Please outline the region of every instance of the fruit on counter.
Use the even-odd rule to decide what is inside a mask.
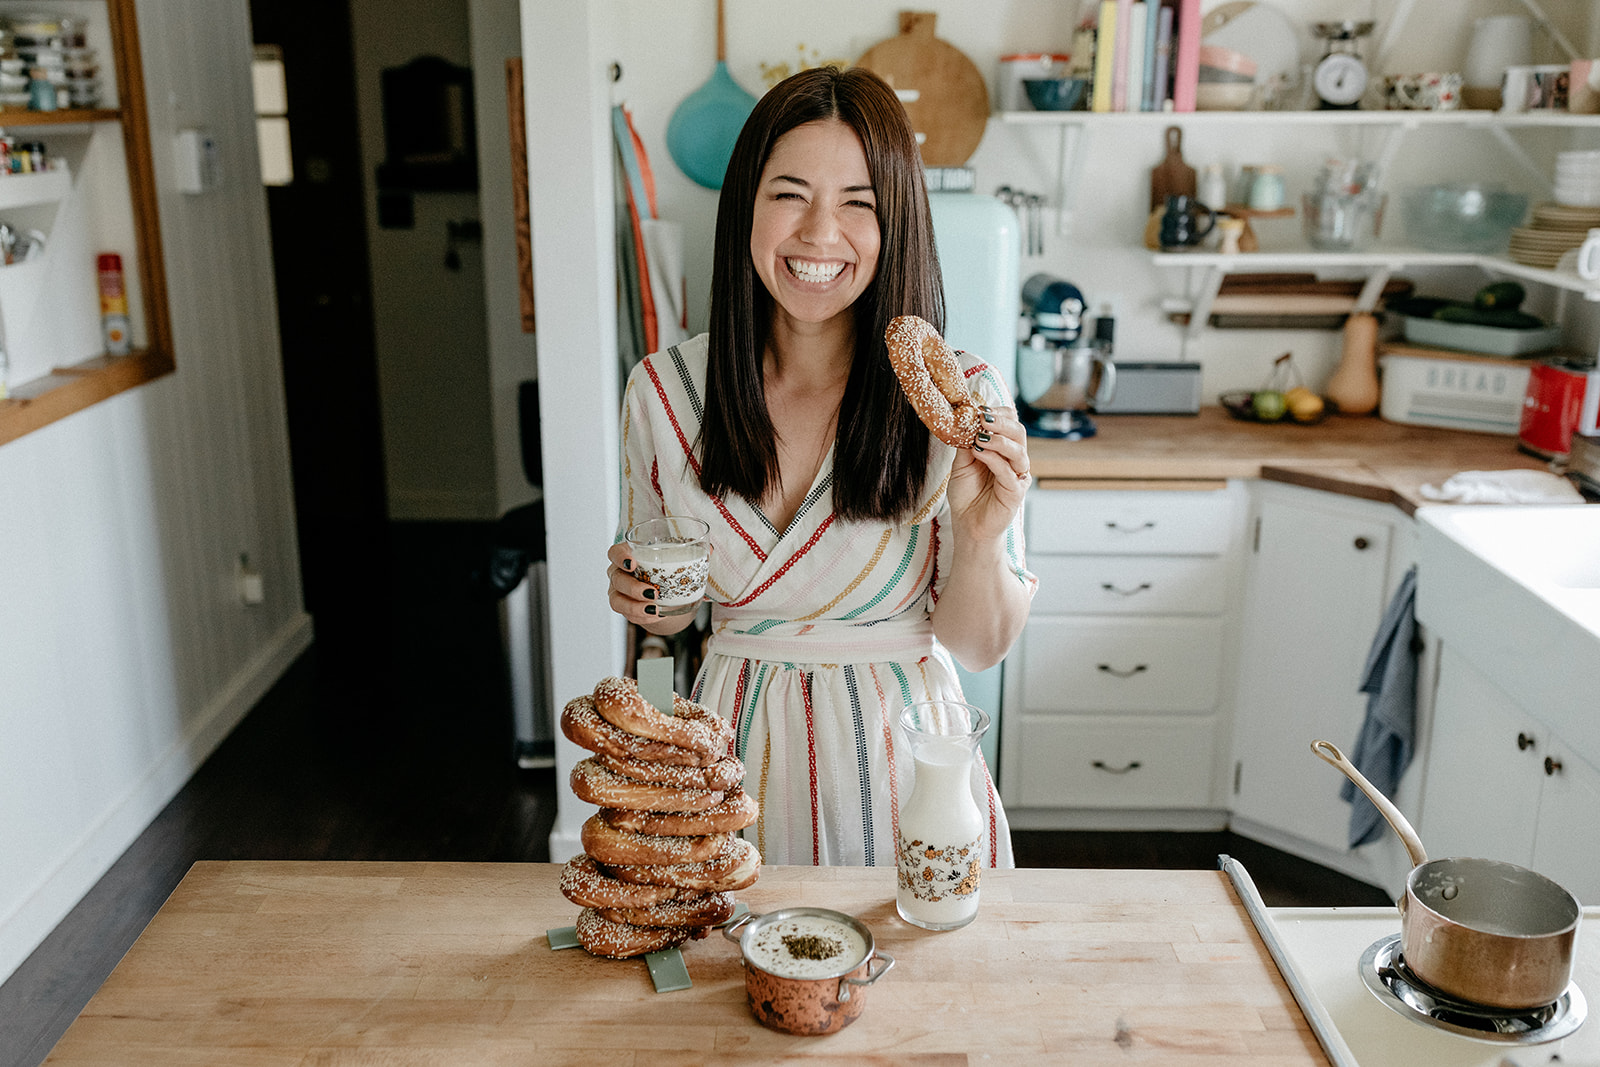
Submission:
[[[1486,285],[1474,295],[1473,304],[1480,309],[1515,310],[1519,308],[1526,296],[1526,291],[1522,285],[1513,281],[1503,281]]]
[[[1271,389],[1255,391],[1252,396],[1252,409],[1257,420],[1270,422],[1282,419],[1288,410],[1285,393]]]
[[[1312,422],[1323,414],[1325,405],[1322,398],[1304,386],[1297,386],[1284,393],[1284,400],[1289,415],[1298,422]]]

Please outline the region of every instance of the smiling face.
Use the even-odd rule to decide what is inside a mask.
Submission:
[[[846,313],[875,278],[881,241],[876,198],[861,141],[849,126],[835,119],[798,125],[777,140],[761,174],[754,204],[750,248],[755,271],[775,301],[775,313],[799,323],[821,324]]]

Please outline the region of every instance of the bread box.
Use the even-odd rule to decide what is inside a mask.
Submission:
[[[1380,348],[1379,364],[1382,371],[1380,416],[1389,422],[1510,435],[1517,435],[1531,364],[1529,360],[1476,356],[1453,351],[1392,344]]]

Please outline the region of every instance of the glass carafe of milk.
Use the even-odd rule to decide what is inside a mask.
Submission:
[[[976,918],[986,822],[973,794],[972,773],[978,745],[991,720],[982,709],[958,701],[940,700],[910,704],[900,714],[900,733],[914,760],[912,788],[898,811],[897,867],[897,911],[903,920],[926,929],[949,930],[964,926]]]

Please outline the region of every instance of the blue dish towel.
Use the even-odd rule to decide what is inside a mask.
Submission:
[[[1350,756],[1352,764],[1382,793],[1392,798],[1412,758],[1415,733],[1418,646],[1414,611],[1417,571],[1414,565],[1402,579],[1378,628],[1368,656],[1359,690],[1370,695],[1362,728]],[[1377,839],[1388,828],[1385,819],[1348,778],[1341,786],[1340,797],[1353,805],[1349,825],[1349,847],[1353,849]]]

